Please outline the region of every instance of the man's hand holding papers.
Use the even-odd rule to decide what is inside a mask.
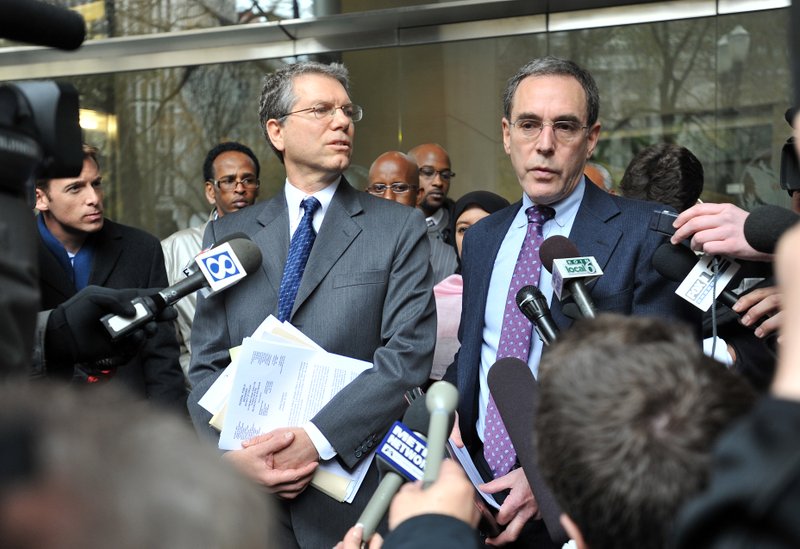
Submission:
[[[232,356],[231,373],[220,377],[200,402],[214,415],[212,425],[221,427],[220,449],[230,450],[228,459],[244,472],[281,497],[290,499],[297,496],[309,483],[337,500],[351,502],[366,473],[371,457],[351,471],[347,471],[334,459],[320,460],[317,440],[307,429],[317,430],[310,421],[341,389],[372,365],[367,362],[328,353],[288,323],[280,323],[270,315]]]
[[[286,499],[291,499],[302,493],[311,480],[318,465],[316,461],[308,463],[301,467],[294,469],[282,469],[275,466],[275,454],[288,448],[295,440],[295,433],[288,429],[283,429],[255,437],[243,443],[243,450],[228,452],[223,456],[241,472],[265,487],[268,491]]]

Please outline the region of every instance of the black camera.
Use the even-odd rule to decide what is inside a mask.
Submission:
[[[796,191],[800,191],[800,167],[793,137],[790,137],[783,146],[781,151],[780,184],[781,188],[787,191],[790,196]],[[785,112],[785,118],[790,127],[793,125],[793,120],[797,109],[791,108]]]
[[[79,124],[79,105],[78,92],[71,84],[48,81],[13,82],[0,86],[0,192],[21,196],[26,195],[35,178],[73,177],[80,174],[83,161],[81,131]]]

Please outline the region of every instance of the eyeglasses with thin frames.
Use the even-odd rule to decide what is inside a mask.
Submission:
[[[229,191],[234,190],[239,183],[241,183],[245,189],[251,190],[260,187],[260,180],[257,178],[248,176],[241,179],[237,179],[233,177],[224,177],[218,180],[211,180],[215,186],[217,186],[220,190]]]
[[[404,194],[412,190],[416,191],[418,187],[406,183],[399,182],[389,185],[379,183],[370,185],[366,188],[367,192],[376,196],[383,196],[387,189],[391,189],[393,194]]]
[[[292,115],[305,112],[312,112],[317,119],[323,119],[327,116],[335,116],[336,111],[340,109],[344,114],[354,122],[361,121],[363,114],[363,108],[354,104],[348,104],[339,106],[329,103],[319,103],[314,106],[287,113],[278,118],[283,118]]]
[[[424,166],[419,169],[419,175],[428,179],[433,179],[437,173],[443,181],[448,181],[456,176],[455,172],[450,171],[449,169],[441,170],[437,170],[430,166]]]
[[[583,130],[587,129],[589,125],[582,125],[578,122],[570,120],[558,120],[551,122],[546,122],[538,119],[520,118],[511,124],[514,127],[521,133],[524,138],[532,140],[540,137],[545,126],[552,127],[555,138],[559,143],[568,144],[575,140]]]

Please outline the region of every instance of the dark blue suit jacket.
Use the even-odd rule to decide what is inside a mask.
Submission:
[[[569,237],[581,254],[594,256],[605,273],[587,286],[598,311],[669,317],[688,322],[697,327],[699,337],[701,322],[701,312],[674,294],[677,284],[662,278],[651,266],[651,259],[657,247],[665,241],[664,237],[648,228],[652,211],[665,209],[662,205],[609,195],[588,181]],[[478,381],[485,308],[493,266],[501,244],[521,204],[521,200],[479,222],[466,233],[462,253],[462,270],[464,285],[461,323],[459,329],[460,349],[444,378],[458,387],[460,398],[458,409],[461,434],[468,448],[476,442],[475,424],[478,413]],[[554,298],[550,308],[554,320],[562,331],[573,322],[563,314],[558,300]]]

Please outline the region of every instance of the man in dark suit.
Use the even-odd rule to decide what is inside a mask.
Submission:
[[[700,317],[672,293],[676,287],[660,279],[651,267],[651,257],[663,238],[647,229],[650,216],[656,205],[628,200],[605,193],[584,178],[584,167],[597,145],[600,131],[598,89],[590,74],[571,62],[549,57],[531,61],[509,80],[504,94],[503,143],[523,191],[522,200],[472,226],[465,236],[462,254],[464,289],[459,352],[444,378],[456,384],[461,396],[454,436],[463,440],[487,480],[486,491],[507,495],[496,518],[507,529],[489,542],[502,545],[519,539],[520,545],[543,547],[556,546],[537,517],[538,503],[521,469],[515,467],[513,448],[509,448],[501,421],[498,425],[486,382],[489,369],[498,358],[513,356],[527,361],[535,376],[543,344],[532,334],[530,322],[518,316],[514,302],[518,280],[525,275],[549,298],[553,292],[550,274],[540,266],[537,243],[553,235],[568,236],[582,255],[593,255],[605,273],[589,289],[597,309],[628,314],[644,314],[691,319],[699,327]],[[556,299],[551,302],[553,320],[563,330],[571,324]],[[511,354],[511,341],[516,338],[524,343],[515,347],[522,355]]]
[[[427,234],[431,247],[430,261],[433,269],[435,284],[454,273],[457,267],[457,260],[454,245],[454,235],[450,234],[450,224],[454,201],[447,197],[451,181],[455,174],[451,169],[450,157],[445,149],[438,144],[427,143],[413,147],[408,154],[416,161],[418,166],[420,191],[417,200],[417,206],[425,215],[428,228]]]
[[[90,285],[119,289],[132,288],[162,288],[168,285],[160,243],[155,237],[141,230],[111,222],[103,217],[103,196],[102,179],[97,158],[97,149],[84,144],[83,168],[78,177],[37,181],[36,190],[36,208],[40,213],[37,222],[39,238],[39,270],[42,309],[51,309],[66,301],[78,291]],[[76,379],[85,382],[105,381],[111,374],[110,383],[124,385],[135,394],[180,409],[185,401],[183,376],[178,361],[178,348],[173,329],[168,323],[160,323],[156,335],[147,341],[128,363],[104,360],[97,364],[80,364],[74,370]],[[48,361],[58,361],[56,356],[48,356]]]
[[[374,464],[352,504],[340,503],[313,488],[306,489],[318,462],[335,458],[350,468],[369,456],[392,422],[403,414],[405,390],[424,384],[429,375],[436,329],[429,252],[424,219],[417,210],[355,190],[341,174],[350,164],[355,124],[362,116],[361,108],[350,101],[346,67],[309,62],[284,67],[265,78],[260,111],[261,123],[269,143],[286,167],[286,180],[282,194],[211,223],[204,238],[206,244],[232,232],[243,231],[261,248],[263,260],[262,268],[225,292],[199,300],[192,333],[192,346],[190,411],[197,428],[206,430],[209,415],[195,404],[229,362],[228,349],[241,343],[270,314],[289,321],[328,351],[372,362],[373,366],[344,388],[305,425],[287,425],[226,454],[227,459],[279,497],[281,532],[275,547],[332,547],[358,518],[378,483]],[[287,449],[272,454],[263,450],[264,441],[277,436],[292,439]]]

